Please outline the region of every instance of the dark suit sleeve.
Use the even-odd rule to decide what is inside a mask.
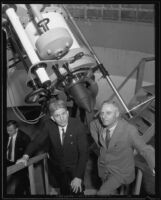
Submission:
[[[130,127],[129,125],[129,134],[131,142],[133,146],[145,159],[149,166],[151,170],[154,169],[155,165],[155,151],[153,147],[149,145],[147,145],[144,141],[142,137],[140,137],[136,128],[137,127],[135,127],[131,125]]]
[[[79,158],[76,170],[75,177],[81,178],[82,179],[84,175],[86,165],[88,157],[88,149],[87,136],[87,132],[83,124],[81,123],[77,125],[80,125],[78,126],[77,127],[77,139],[79,155]]]
[[[90,131],[91,135],[98,147],[100,147],[99,142],[99,134],[101,126],[96,118],[95,120],[91,121],[90,124]]]
[[[45,123],[43,123],[40,128],[39,128],[35,134],[37,136],[34,138],[35,139],[31,141],[27,147],[25,153],[23,154],[26,154],[30,156],[32,156],[35,152],[36,151],[40,149],[40,148],[44,146],[45,143],[47,143],[48,137],[48,130],[45,125]]]
[[[31,140],[29,136],[27,134],[23,133],[23,142],[25,149],[27,147]]]
[[[30,142],[30,138],[26,133],[19,129],[18,132],[15,144],[15,161],[16,161],[22,157],[25,151],[25,150]]]

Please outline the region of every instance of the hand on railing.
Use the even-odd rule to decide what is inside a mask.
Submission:
[[[23,157],[17,160],[16,163],[16,164],[21,163],[22,163],[25,165],[23,166],[27,166],[27,163],[29,159],[29,156],[27,155],[23,155]]]
[[[7,176],[8,176],[28,166],[29,168],[29,166],[35,164],[33,163],[37,163],[37,162],[47,158],[47,154],[45,153],[43,154],[41,154],[36,156],[29,159],[29,156],[26,154],[21,157],[23,158],[18,159],[15,165],[14,165],[7,167]],[[23,163],[21,164],[18,163]],[[18,164],[20,165],[17,165]]]

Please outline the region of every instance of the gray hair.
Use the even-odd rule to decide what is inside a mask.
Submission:
[[[103,105],[107,104],[108,105],[112,105],[116,108],[117,108],[119,112],[120,109],[118,103],[112,100],[107,100],[103,101],[100,107],[100,111],[101,109],[103,106]]]

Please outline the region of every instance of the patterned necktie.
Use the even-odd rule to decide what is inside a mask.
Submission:
[[[63,127],[62,130],[62,146],[64,144],[65,132]]]
[[[106,129],[106,134],[105,141],[107,149],[108,149],[109,143],[111,138],[110,137],[110,130],[108,129]]]
[[[8,160],[11,160],[12,154],[12,149],[13,137],[11,137],[8,147]]]

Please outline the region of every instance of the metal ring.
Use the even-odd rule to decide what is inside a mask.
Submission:
[[[38,99],[37,97],[35,101],[31,100],[31,97],[33,97],[37,95],[42,92],[44,92],[46,95],[46,92],[44,88],[40,88],[36,90],[35,90],[28,94],[25,98],[25,102],[29,104],[31,104],[37,102],[38,102],[39,98],[40,100],[39,96]]]

